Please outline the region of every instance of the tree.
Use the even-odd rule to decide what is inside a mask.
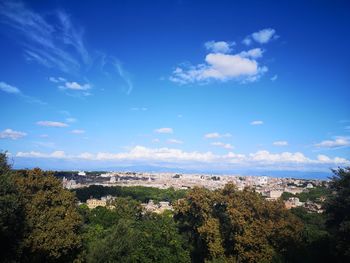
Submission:
[[[183,263],[190,262],[189,254],[184,248],[182,238],[177,231],[176,226],[171,216],[167,215],[147,215],[142,219],[137,220],[125,219],[121,219],[109,229],[106,230],[103,238],[97,239],[90,243],[88,248],[87,259],[88,262],[137,262],[150,263],[154,262],[175,263]]]
[[[329,198],[325,206],[326,210],[326,214],[328,217],[327,223],[328,229],[333,238],[335,246],[336,255],[339,262],[343,262],[350,261],[350,167],[346,168],[340,168],[336,170],[333,170],[334,175],[331,179],[330,188],[333,193]]]
[[[290,251],[299,241],[302,225],[298,219],[285,209],[282,201],[274,202],[270,202],[263,199],[260,195],[249,189],[238,192],[233,184],[227,184],[224,189],[212,191],[202,188],[195,188],[183,199],[178,202],[175,209],[175,219],[179,222],[181,231],[186,234],[191,245],[192,261],[197,262],[211,261],[212,262],[270,262],[275,258],[279,256],[288,257]]]
[[[1,248],[0,257],[4,262],[15,260],[20,253],[20,243],[22,238],[23,232],[23,216],[22,207],[20,201],[18,197],[18,192],[16,186],[13,181],[11,167],[8,163],[6,152],[0,152],[0,240]]]
[[[16,185],[20,195],[20,199],[24,210],[26,227],[23,242],[23,257],[20,261],[37,262],[68,262],[73,261],[81,247],[81,239],[79,232],[82,220],[77,210],[75,195],[69,191],[62,188],[60,181],[55,178],[51,175],[43,172],[39,169],[33,170],[27,170],[18,172],[15,178]]]

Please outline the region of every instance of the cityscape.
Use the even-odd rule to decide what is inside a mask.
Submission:
[[[289,263],[337,263],[350,262],[350,17],[350,1],[346,0],[244,0],[103,0],[99,1],[67,0],[40,1],[20,0],[0,0],[0,199],[0,263]]]

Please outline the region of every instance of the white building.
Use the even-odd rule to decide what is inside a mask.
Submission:
[[[80,176],[86,176],[86,173],[83,171],[79,171],[78,174]]]

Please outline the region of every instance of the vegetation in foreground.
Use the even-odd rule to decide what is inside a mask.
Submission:
[[[213,191],[202,188],[195,188],[187,192],[178,192],[174,190],[146,189],[119,189],[118,197],[112,205],[114,209],[100,207],[90,210],[84,205],[78,206],[75,193],[62,188],[60,181],[51,175],[38,169],[13,172],[4,153],[0,153],[0,240],[2,248],[0,258],[2,262],[330,262],[346,262],[350,260],[350,168],[335,170],[325,208],[325,214],[311,214],[300,208],[289,211],[284,208],[282,200],[267,203],[260,195],[249,189],[237,191],[234,185],[227,185],[224,189]],[[142,210],[140,202],[164,197],[173,202],[175,212],[166,212],[161,215],[146,213]],[[103,189],[92,188],[96,195],[104,195]],[[88,193],[76,193],[81,198]]]

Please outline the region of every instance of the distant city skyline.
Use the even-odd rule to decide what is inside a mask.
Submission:
[[[118,167],[157,167],[208,172],[226,172],[231,173],[248,171],[252,174],[277,173],[330,173],[331,168],[350,166],[350,76],[348,72],[350,67],[349,3],[345,1],[291,1],[287,3],[252,1],[88,1],[54,1],[44,2],[0,0],[0,53],[2,64],[0,68],[0,99],[2,112],[0,119],[0,150],[7,150],[15,168],[43,167],[47,169],[106,169]]]

